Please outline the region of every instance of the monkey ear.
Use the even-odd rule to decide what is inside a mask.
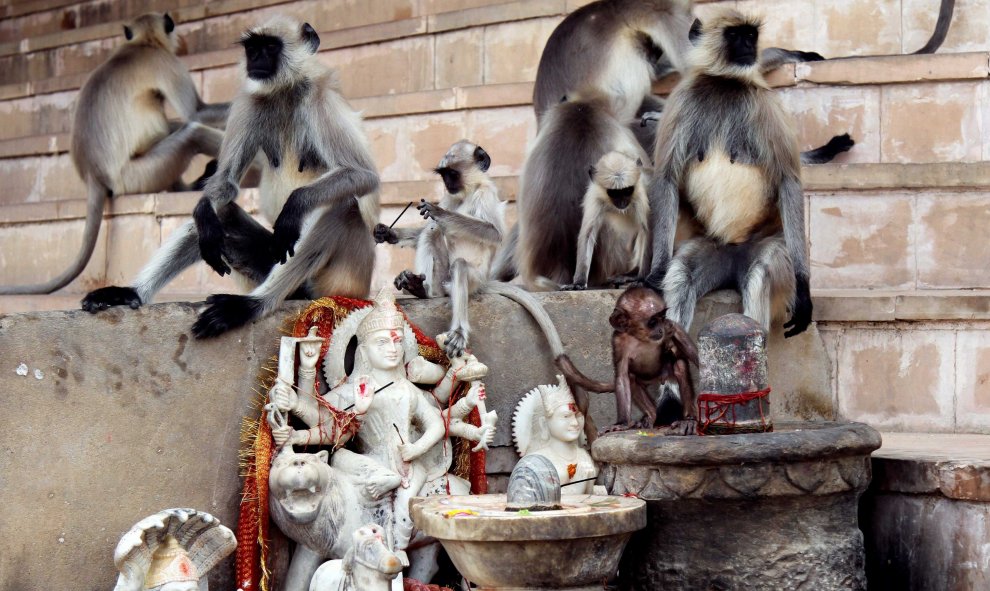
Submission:
[[[618,310],[614,310],[609,318],[610,325],[616,330],[620,332],[624,332],[628,330],[629,324],[629,320],[628,316],[625,312]]]
[[[637,158],[636,165],[638,167],[642,167],[643,165],[642,159],[641,158]]]
[[[491,158],[484,149],[479,146],[475,149],[473,158],[478,165],[482,172],[487,172],[490,166],[491,162]]]
[[[693,44],[697,44],[698,39],[700,38],[702,34],[703,24],[699,19],[695,19],[690,29],[689,34],[689,41]]]
[[[595,166],[590,166],[588,170],[588,172],[589,178],[593,180],[595,176],[596,172]]]
[[[303,40],[310,48],[310,53],[315,54],[320,46],[320,37],[312,26],[308,23],[303,23],[301,30],[301,36]]]
[[[175,28],[175,24],[173,20],[168,13],[164,13],[164,29],[167,35],[173,32]]]
[[[130,27],[124,25],[123,29],[126,40],[132,40],[133,38],[133,32]]]

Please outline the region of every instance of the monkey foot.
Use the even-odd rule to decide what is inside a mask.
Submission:
[[[668,428],[668,435],[685,436],[697,435],[697,421],[692,417],[673,422]]]
[[[81,308],[86,311],[93,313],[115,306],[128,306],[133,309],[136,309],[142,305],[140,298],[135,290],[130,287],[125,287],[109,286],[89,292],[81,301]]]
[[[643,281],[642,278],[636,275],[618,275],[607,280],[608,285],[613,288],[621,288],[629,286],[643,285]]]
[[[454,359],[462,355],[467,345],[467,337],[464,333],[463,329],[454,329],[444,333],[445,338],[444,349],[445,353],[449,359]]]
[[[587,284],[575,283],[570,284],[565,284],[560,286],[560,291],[582,291],[588,288]]]
[[[648,123],[655,122],[659,121],[663,113],[659,111],[649,111],[642,113],[640,121],[640,126],[645,127]]]
[[[404,270],[394,279],[394,285],[398,290],[406,292],[418,298],[425,299],[429,297],[425,288],[425,275],[421,274],[416,274],[408,270]]]
[[[209,297],[206,302],[208,306],[199,316],[192,328],[195,338],[202,339],[216,337],[230,330],[243,326],[259,316],[263,305],[260,300],[249,296],[218,294]]]

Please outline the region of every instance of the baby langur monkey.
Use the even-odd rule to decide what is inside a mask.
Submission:
[[[590,182],[583,200],[583,217],[578,240],[577,261],[573,284],[562,286],[563,290],[583,290],[589,286],[589,275],[593,286],[604,284],[619,285],[633,281],[641,274],[645,274],[650,265],[649,232],[649,206],[647,197],[648,173],[643,167],[642,159],[620,151],[611,151],[600,158],[596,165],[589,169]]]
[[[417,209],[428,222],[425,227],[393,230],[382,224],[375,226],[374,234],[376,243],[387,242],[404,246],[416,244],[415,271],[405,270],[395,278],[395,287],[421,299],[450,295],[453,319],[445,336],[444,350],[451,359],[460,356],[468,344],[470,328],[468,318],[468,298],[489,280],[492,260],[505,232],[505,204],[499,197],[497,187],[487,174],[491,159],[484,149],[466,140],[461,140],[450,147],[434,171],[442,177],[446,193],[437,206],[422,200]]]

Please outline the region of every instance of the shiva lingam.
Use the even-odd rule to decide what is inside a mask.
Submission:
[[[425,534],[440,540],[458,571],[481,590],[535,591],[549,589],[576,591],[601,591],[603,581],[615,576],[623,549],[633,532],[644,527],[647,520],[644,502],[636,498],[582,494],[562,494],[557,468],[550,459],[531,453],[518,462],[511,475],[507,495],[500,494],[417,499],[411,504],[413,520]]]

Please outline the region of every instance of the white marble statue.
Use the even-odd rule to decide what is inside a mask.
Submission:
[[[334,560],[326,562],[318,568],[311,581],[308,591],[402,591],[401,576],[402,565],[399,557],[387,547],[382,529],[379,525],[370,524],[357,529],[353,534],[351,548],[342,560]]]
[[[596,493],[593,480],[598,474],[597,467],[585,447],[584,416],[578,409],[573,396],[563,377],[558,375],[558,385],[540,385],[528,392],[518,403],[513,418],[513,439],[520,457],[535,454],[543,455],[552,462],[556,469],[562,486],[572,482],[588,480],[563,489],[566,494]]]
[[[141,520],[122,536],[114,552],[114,563],[120,573],[114,591],[208,591],[207,573],[236,548],[236,539],[232,531],[210,514],[190,509],[175,508],[164,510]]]
[[[496,413],[484,411],[484,385],[478,380],[488,369],[471,355],[455,359],[447,371],[419,356],[415,337],[389,292],[383,290],[371,307],[355,310],[335,327],[324,363],[324,373],[331,390],[322,398],[315,390],[315,369],[322,340],[314,334],[284,345],[280,360],[279,378],[270,393],[269,414],[276,443],[284,450],[296,445],[332,445],[336,448],[354,437],[358,453],[343,448],[335,451],[329,467],[341,474],[355,475],[360,504],[368,509],[371,518],[360,523],[379,522],[396,553],[407,565],[406,549],[412,550],[413,527],[408,502],[414,496],[436,494],[469,494],[470,483],[449,473],[453,452],[445,434],[462,436],[486,448],[494,436]],[[339,558],[349,549],[352,521],[345,527],[334,527],[335,540],[326,539],[322,547],[307,546],[309,551],[324,558]],[[410,576],[428,580],[435,568],[435,549],[414,558]],[[330,407],[356,413],[360,426],[357,432],[337,429]],[[458,382],[472,382],[466,396],[448,410],[446,404]],[[345,371],[346,349],[353,336],[358,337],[353,370]],[[472,426],[462,419],[476,406],[483,412],[482,427]],[[290,384],[296,342],[300,349],[297,387]],[[295,430],[290,427],[285,413],[297,415],[310,429]],[[415,383],[437,384],[429,393]],[[307,560],[300,573],[316,567]]]

